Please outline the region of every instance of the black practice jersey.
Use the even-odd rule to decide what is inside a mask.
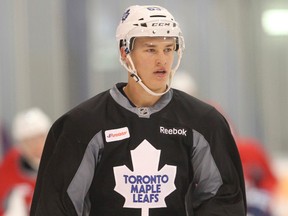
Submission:
[[[115,87],[92,98],[65,114],[54,123],[47,138],[40,165],[31,211],[31,215],[44,216],[73,215],[114,216],[186,216],[199,215],[203,216],[216,215],[239,216],[245,215],[245,190],[241,164],[236,146],[228,125],[223,116],[211,106],[183,92],[173,89],[168,92],[152,107],[134,107],[119,90],[126,84],[120,82]]]

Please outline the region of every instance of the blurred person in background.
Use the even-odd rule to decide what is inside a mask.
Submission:
[[[11,140],[9,134],[8,134],[6,129],[5,124],[1,123],[3,124],[0,123],[0,164],[2,160],[4,155],[5,155],[9,148],[10,148],[11,144]]]
[[[172,82],[172,87],[176,89],[181,90],[191,95],[191,96],[198,97],[198,88],[197,84],[195,80],[188,72],[184,71],[178,71],[175,75]]]
[[[29,213],[32,197],[34,190],[38,168],[45,140],[49,129],[51,125],[51,122],[49,118],[43,111],[38,108],[33,108],[20,112],[15,116],[12,127],[12,133],[15,145],[10,149],[4,157],[0,167],[0,216],[27,216]]]
[[[245,180],[247,196],[247,208],[248,216],[273,216],[273,201],[275,198],[275,190],[277,186],[277,179],[275,174],[272,168],[272,163],[270,160],[269,156],[265,150],[263,145],[255,138],[246,138],[237,136],[236,141],[242,162]]]

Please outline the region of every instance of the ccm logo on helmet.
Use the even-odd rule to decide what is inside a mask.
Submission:
[[[173,135],[178,135],[187,136],[186,134],[187,130],[183,129],[179,129],[173,128],[168,129],[164,127],[160,126],[160,133],[164,134]]]
[[[160,23],[152,23],[152,26],[169,26],[172,24],[170,23],[166,23],[162,22]]]

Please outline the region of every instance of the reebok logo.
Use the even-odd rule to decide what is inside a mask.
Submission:
[[[105,134],[106,142],[110,142],[122,140],[130,137],[129,131],[127,127],[123,127],[123,128],[114,129],[105,131]]]
[[[173,135],[178,135],[187,136],[186,134],[187,130],[183,129],[184,128],[180,129],[172,128],[168,129],[162,126],[160,126],[160,133],[164,134]]]

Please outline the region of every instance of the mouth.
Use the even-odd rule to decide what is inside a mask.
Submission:
[[[158,70],[153,73],[156,75],[162,77],[166,75],[167,73],[167,71],[165,70]]]

